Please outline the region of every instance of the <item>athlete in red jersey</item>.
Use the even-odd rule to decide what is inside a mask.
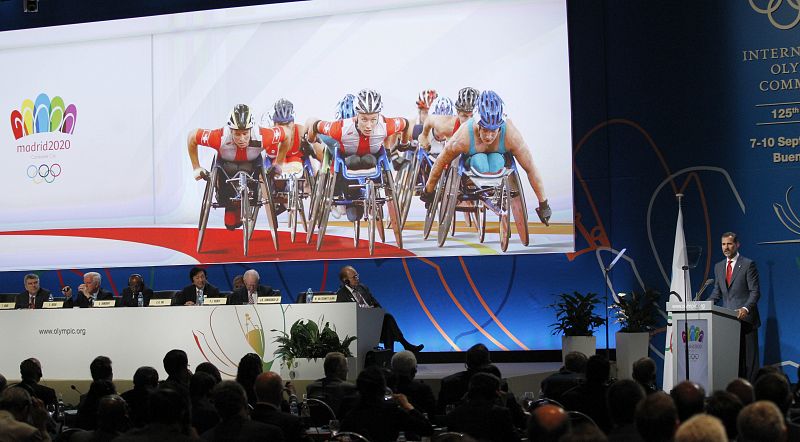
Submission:
[[[472,117],[475,106],[480,93],[476,89],[469,87],[465,87],[460,90],[455,104],[457,116],[445,115],[430,115],[425,120],[422,131],[418,138],[420,145],[429,150],[431,144],[430,139],[431,129],[434,133],[436,138],[440,139],[448,139],[459,129],[460,125],[464,123]]]
[[[268,117],[268,121],[262,120],[262,127],[268,124],[283,128],[286,134],[285,139],[277,145],[265,146],[266,155],[272,160],[278,174],[302,174],[303,168],[304,151],[311,152],[310,147],[304,139],[306,130],[304,125],[295,123],[293,103],[285,99],[280,99],[273,105],[273,112]]]
[[[254,172],[262,163],[261,151],[275,147],[287,137],[283,128],[279,127],[274,128],[254,127],[253,118],[248,106],[243,104],[237,104],[231,113],[226,127],[215,129],[197,129],[190,132],[188,139],[188,152],[196,181],[209,176],[209,172],[200,165],[198,157],[198,144],[212,148],[218,152],[218,163],[228,176],[233,176],[239,171],[250,173]],[[218,202],[225,206],[225,225],[230,231],[241,225],[239,203],[232,202],[231,198],[235,196],[235,189],[230,183],[217,183],[219,192]]]

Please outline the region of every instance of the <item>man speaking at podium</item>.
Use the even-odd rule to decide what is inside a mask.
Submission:
[[[742,329],[740,343],[740,360],[739,373],[740,377],[754,381],[754,377],[759,367],[758,328],[761,322],[757,304],[760,298],[759,274],[755,263],[751,260],[738,253],[740,243],[736,234],[732,232],[727,232],[722,235],[721,247],[726,259],[717,263],[714,270],[715,278],[715,287],[708,300],[715,302],[722,298],[722,306],[729,309],[735,310],[738,318],[742,323]]]

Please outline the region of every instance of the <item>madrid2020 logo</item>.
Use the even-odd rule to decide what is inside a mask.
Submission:
[[[59,132],[71,135],[75,129],[77,114],[77,107],[73,104],[66,105],[62,97],[56,96],[51,99],[44,92],[36,98],[35,102],[29,99],[24,100],[20,109],[14,109],[11,113],[11,124],[14,137],[18,140],[23,137],[37,133],[50,132]]]

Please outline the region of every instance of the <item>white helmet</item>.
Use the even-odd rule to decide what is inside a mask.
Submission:
[[[381,96],[377,91],[370,89],[362,89],[358,94],[356,100],[355,109],[357,113],[379,113],[382,109],[382,101]]]

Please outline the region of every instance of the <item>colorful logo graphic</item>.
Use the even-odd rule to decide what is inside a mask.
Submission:
[[[55,163],[50,165],[45,164],[35,165],[29,165],[27,169],[27,175],[34,183],[38,184],[42,182],[50,183],[54,182],[57,177],[61,175],[62,169],[60,164]]]
[[[28,99],[24,100],[20,109],[14,109],[11,113],[11,125],[15,140],[35,133],[50,132],[59,132],[72,134],[75,128],[77,115],[77,107],[73,104],[65,106],[64,100],[57,95],[51,99],[43,93],[36,98],[35,102]]]
[[[702,342],[704,338],[704,331],[699,327],[694,326],[690,326],[689,331],[689,338],[690,342]],[[686,341],[686,332],[682,330],[681,334],[682,342],[685,343]]]

